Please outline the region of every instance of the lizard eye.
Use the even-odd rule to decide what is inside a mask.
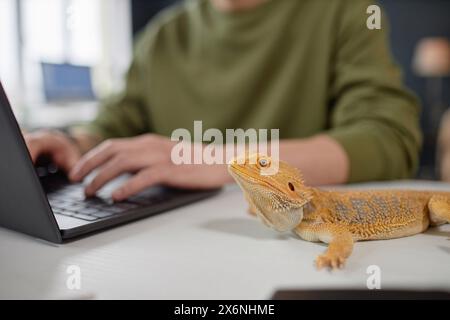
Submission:
[[[259,160],[259,165],[262,167],[266,167],[269,163],[269,161],[265,158],[263,158]]]
[[[295,189],[294,185],[290,182],[289,181],[288,186],[291,191],[295,191]]]

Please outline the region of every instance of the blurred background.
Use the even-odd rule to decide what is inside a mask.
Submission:
[[[25,128],[61,127],[89,120],[95,116],[99,99],[123,87],[123,77],[131,60],[133,39],[136,35],[161,9],[179,0],[0,0],[0,77],[5,86],[19,121]],[[441,119],[450,106],[450,20],[448,16],[450,9],[450,0],[379,0],[389,19],[391,27],[390,40],[394,56],[403,69],[406,85],[420,97],[423,107],[421,122],[425,138],[418,179],[437,179],[439,174],[437,154],[437,144]]]

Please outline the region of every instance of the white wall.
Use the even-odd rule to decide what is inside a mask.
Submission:
[[[15,0],[0,0],[0,78],[4,87],[11,100],[11,102],[15,107],[17,112],[21,104],[20,97],[21,97],[20,78],[18,71],[18,38],[16,33],[12,32],[15,28],[17,21],[16,22],[15,5]]]
[[[23,54],[24,83],[21,85],[18,69],[19,60],[17,24],[15,10],[17,0],[0,0],[0,77],[4,83],[12,100],[19,101],[23,98],[25,104],[31,113],[34,106],[43,102],[42,78],[40,65],[42,61],[56,63],[66,62],[91,66],[93,71],[94,87],[100,96],[106,95],[120,88],[123,84],[123,77],[131,60],[132,52],[131,7],[129,0],[22,0]]]
[[[125,84],[123,83],[125,73],[128,69],[132,56],[132,33],[131,2],[128,0],[101,0],[102,24],[102,38],[103,42],[102,61],[100,72],[105,73],[104,76],[97,77],[100,79],[109,79],[112,81],[102,81],[103,86],[99,89],[106,94],[113,92],[121,88]]]

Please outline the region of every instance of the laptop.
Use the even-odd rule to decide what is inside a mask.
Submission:
[[[107,186],[94,198],[84,198],[84,184],[70,184],[66,176],[48,161],[39,160],[35,167],[32,161],[18,125],[4,90],[0,82],[0,226],[55,243],[60,243],[135,220],[153,215],[210,197],[218,193],[220,189],[206,190],[183,190],[159,186],[153,187],[123,202],[115,203],[110,199],[111,192],[120,181],[113,182]]]
[[[47,103],[55,103],[62,104],[67,103],[95,101],[96,99],[92,85],[91,68],[86,66],[74,65],[65,63],[61,64],[50,63],[42,62],[41,64],[43,79],[43,86],[45,98]]]

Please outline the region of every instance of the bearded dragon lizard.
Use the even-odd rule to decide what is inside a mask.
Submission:
[[[262,175],[260,171],[272,165],[274,160],[267,156],[256,154],[232,160],[228,166],[229,172],[241,188],[250,206],[249,211],[261,219],[264,224],[280,232],[293,231],[301,238],[307,241],[329,243],[325,253],[316,258],[316,268],[342,268],[346,260],[351,254],[354,241],[390,239],[409,236],[423,232],[432,226],[450,223],[450,193],[440,192],[383,190],[385,191],[328,191],[306,186],[299,170],[282,161],[277,162],[278,172],[271,175]]]

